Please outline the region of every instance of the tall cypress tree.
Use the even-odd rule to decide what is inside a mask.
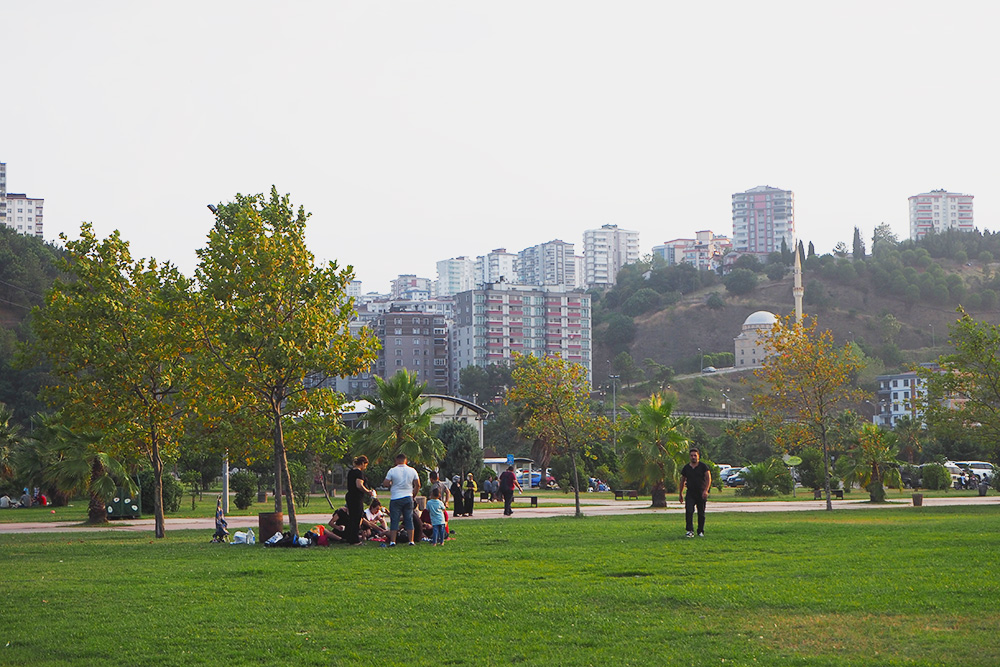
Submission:
[[[854,229],[853,252],[853,258],[856,260],[865,260],[865,247],[861,235],[860,230],[856,225]]]

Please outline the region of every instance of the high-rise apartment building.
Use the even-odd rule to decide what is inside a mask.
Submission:
[[[534,286],[561,286],[572,289],[578,287],[577,263],[573,244],[556,239],[552,241],[524,249],[519,253],[517,262],[518,282],[523,285]]]
[[[423,312],[398,310],[394,308],[375,319],[374,328],[382,346],[372,373],[387,380],[403,369],[415,373],[418,381],[427,384],[427,393],[452,394],[449,367],[449,329],[446,317]]]
[[[505,248],[498,248],[485,255],[476,258],[476,286],[501,282],[518,282],[517,265],[517,255],[507,252]]]
[[[436,297],[450,297],[460,292],[467,291],[474,288],[476,284],[475,272],[476,264],[475,260],[462,256],[460,257],[437,261],[437,270]]]
[[[973,203],[974,195],[947,192],[944,188],[908,197],[909,209],[910,239],[916,241],[931,233],[940,233],[952,229],[969,232],[974,231]]]
[[[619,271],[627,264],[638,262],[640,258],[639,245],[639,235],[637,231],[620,229],[615,224],[607,224],[598,229],[585,230],[584,235],[584,260],[585,264],[584,279],[586,287],[609,287],[614,285]]]
[[[732,247],[732,242],[728,237],[715,235],[709,230],[697,231],[695,239],[675,239],[652,248],[653,257],[661,257],[668,266],[683,263],[691,264],[700,270],[714,270],[718,267],[726,250]]]
[[[0,224],[4,224],[23,234],[36,236],[43,239],[43,219],[44,199],[30,198],[23,194],[7,193],[6,164],[0,162]]]
[[[485,367],[490,364],[507,364],[515,353],[536,357],[557,356],[587,368],[589,378],[591,371],[591,313],[590,296],[583,291],[561,287],[533,287],[500,283],[456,295],[455,316],[451,339],[451,369],[453,386],[458,387],[460,370],[469,366]]]
[[[733,247],[737,253],[750,253],[764,256],[775,251],[780,251],[783,239],[789,249],[794,248],[795,233],[794,216],[794,195],[792,191],[783,190],[769,186],[758,186],[742,193],[732,194]]]
[[[433,287],[431,279],[419,277],[413,274],[400,274],[397,278],[391,281],[391,299],[396,300],[414,300],[429,299],[432,295]]]

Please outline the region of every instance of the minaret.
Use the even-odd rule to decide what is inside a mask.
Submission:
[[[802,283],[802,274],[800,253],[798,243],[793,244],[794,252],[794,280],[793,293],[795,305],[795,317],[797,325],[801,323],[803,314],[802,307],[802,301],[804,290]]]

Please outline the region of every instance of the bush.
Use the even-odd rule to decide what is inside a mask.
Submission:
[[[951,487],[952,482],[950,474],[944,466],[939,464],[928,464],[922,467],[922,477],[921,486],[926,489],[931,490],[938,490],[947,489]]]
[[[739,490],[740,495],[757,496],[770,496],[779,493],[787,494],[793,490],[794,482],[788,469],[780,458],[773,457],[765,461],[748,467],[746,475],[746,486]]]
[[[745,295],[755,291],[757,284],[757,276],[753,271],[743,268],[737,268],[732,271],[724,278],[723,282],[727,291],[735,295]]]
[[[288,470],[291,481],[293,494],[297,505],[304,507],[308,505],[309,499],[309,492],[312,480],[306,465],[298,461],[288,461]]]
[[[706,304],[710,309],[717,310],[724,308],[726,304],[724,299],[716,292],[711,294],[707,299]]]
[[[241,470],[230,475],[230,489],[235,491],[235,495],[234,502],[237,508],[244,510],[248,508],[252,505],[257,492],[257,478],[255,474],[248,470]]]
[[[177,512],[180,507],[184,491],[180,482],[169,473],[162,474],[162,492],[163,512],[168,513]],[[138,474],[138,480],[143,512],[152,515],[154,511],[154,498],[155,476],[152,469],[145,469]]]

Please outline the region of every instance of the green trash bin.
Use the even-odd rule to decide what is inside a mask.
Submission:
[[[137,519],[141,517],[141,499],[138,494],[134,495],[130,494],[125,490],[119,487],[110,501],[106,503],[107,519]]]

